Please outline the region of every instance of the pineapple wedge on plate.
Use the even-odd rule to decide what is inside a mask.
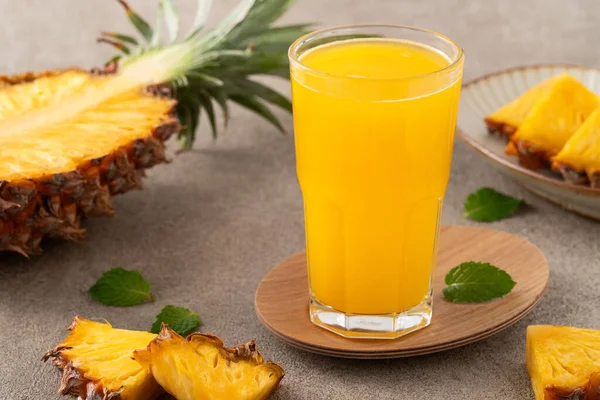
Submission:
[[[254,342],[250,342],[228,349],[218,337],[199,333],[191,334],[185,339],[163,324],[159,335],[149,345],[146,350],[135,350],[134,357],[157,381],[165,390],[179,400],[264,400],[276,391],[284,374],[283,368],[277,364],[264,361]]]
[[[596,330],[557,326],[534,325],[527,328],[527,366],[535,395],[535,400],[591,400],[600,398],[600,331]]]
[[[539,168],[550,163],[552,157],[558,154],[568,140],[600,103],[598,96],[585,87],[582,83],[569,74],[562,74],[551,82],[550,86],[542,93],[516,131],[510,138],[510,141],[506,148],[506,153],[510,155],[517,155],[520,161],[526,168],[535,169]]]
[[[498,134],[504,136],[511,137],[525,119],[533,107],[540,96],[544,95],[553,84],[560,76],[552,78],[545,80],[528,90],[516,99],[505,105],[493,113],[485,117],[486,124],[490,133]]]
[[[40,252],[40,243],[46,236],[78,241],[83,238],[82,218],[93,215],[113,215],[112,196],[139,188],[146,169],[166,161],[164,143],[172,134],[178,134],[184,149],[192,146],[201,113],[206,116],[215,136],[217,132],[215,108],[220,107],[227,118],[229,100],[251,110],[283,130],[282,124],[266,104],[272,104],[291,112],[291,103],[287,98],[252,78],[257,75],[269,75],[290,79],[286,49],[294,40],[306,32],[307,25],[271,26],[291,5],[292,0],[242,0],[232,12],[211,30],[203,30],[211,1],[201,1],[197,16],[189,33],[178,42],[178,18],[171,0],[160,0],[157,25],[153,28],[123,0],[118,0],[141,37],[106,32],[100,40],[112,44],[123,53],[101,71],[65,70],[0,77],[0,251],[14,251],[26,256]],[[162,25],[167,27],[165,36],[160,29]]]
[[[134,350],[144,348],[157,336],[153,333],[116,329],[107,323],[101,323],[75,317],[72,324],[69,328],[71,332],[65,340],[44,356],[44,361],[50,359],[54,365],[63,370],[62,382],[59,392],[64,395],[78,396],[80,400],[154,400],[164,392],[152,376],[132,358]]]
[[[559,171],[567,181],[577,184],[589,184],[593,188],[600,188],[600,108],[598,108],[588,117],[584,123],[573,135],[567,142],[561,151],[554,157],[552,166],[554,170]]]

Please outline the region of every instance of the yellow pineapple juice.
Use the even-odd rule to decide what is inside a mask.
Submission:
[[[462,71],[462,57],[457,68],[444,53],[412,41],[373,38],[345,40],[317,46],[305,52],[291,66],[297,171],[304,201],[307,250],[311,296],[319,302],[345,313],[370,315],[402,312],[423,303],[430,294],[432,269],[435,265],[442,204],[449,177]],[[451,74],[443,72],[450,68],[457,69]]]

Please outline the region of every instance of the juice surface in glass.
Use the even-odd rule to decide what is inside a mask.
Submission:
[[[442,203],[449,176],[462,69],[450,79],[448,74],[435,74],[452,64],[450,58],[434,48],[407,40],[368,38],[339,41],[314,47],[298,57],[303,68],[291,65],[297,167],[297,172],[304,200],[307,250],[311,296],[320,302],[344,313],[373,315],[402,312],[422,303],[431,293],[432,269],[435,265]]]

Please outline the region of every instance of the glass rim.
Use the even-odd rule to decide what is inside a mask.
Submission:
[[[315,30],[300,37],[291,44],[288,50],[288,57],[290,65],[309,73],[329,78],[340,79],[370,81],[395,81],[407,79],[416,79],[441,74],[455,69],[464,58],[464,50],[455,41],[442,34],[432,30],[412,26],[395,24],[352,24],[348,25],[341,25]],[[414,31],[432,35],[450,44],[457,52],[455,59],[451,60],[450,64],[442,68],[426,73],[406,76],[387,78],[368,78],[362,77],[341,75],[320,70],[309,67],[302,63],[296,53],[299,46],[308,39],[315,37],[328,32],[332,32],[336,30],[353,29],[359,29],[361,28],[390,28]]]

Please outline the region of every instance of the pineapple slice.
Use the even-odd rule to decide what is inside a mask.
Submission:
[[[561,79],[561,76],[556,76],[539,83],[524,93],[516,99],[502,107],[493,113],[485,117],[485,121],[491,133],[498,133],[510,137],[518,128],[534,106],[537,100],[547,92],[557,80]]]
[[[521,162],[527,168],[536,169],[548,163],[552,157],[559,153],[567,141],[599,104],[599,98],[571,75],[564,74],[554,81],[550,88],[541,96],[511,138],[506,150],[507,154],[518,155]]]
[[[146,347],[157,336],[153,333],[115,329],[109,323],[101,323],[75,317],[72,324],[69,328],[71,332],[66,339],[55,348],[44,356],[44,361],[51,359],[54,364],[63,370],[63,374],[60,393],[77,396],[81,400],[115,399],[124,400],[152,400],[164,393],[153,377],[132,358],[134,350]]]
[[[600,187],[600,108],[597,108],[586,120],[583,125],[579,128],[567,142],[559,154],[554,157],[552,167],[561,173],[566,180],[575,183],[590,183],[592,187]]]
[[[599,398],[600,394],[600,331],[594,330],[569,327],[537,325],[527,327],[527,366],[535,395],[535,400],[594,399]]]
[[[159,336],[150,343],[146,350],[136,350],[133,357],[152,374],[161,386],[178,400],[259,400],[268,398],[277,389],[285,371],[276,363],[264,362],[253,341],[229,349],[225,348],[222,341],[217,336],[195,333],[185,339],[163,324]]]

